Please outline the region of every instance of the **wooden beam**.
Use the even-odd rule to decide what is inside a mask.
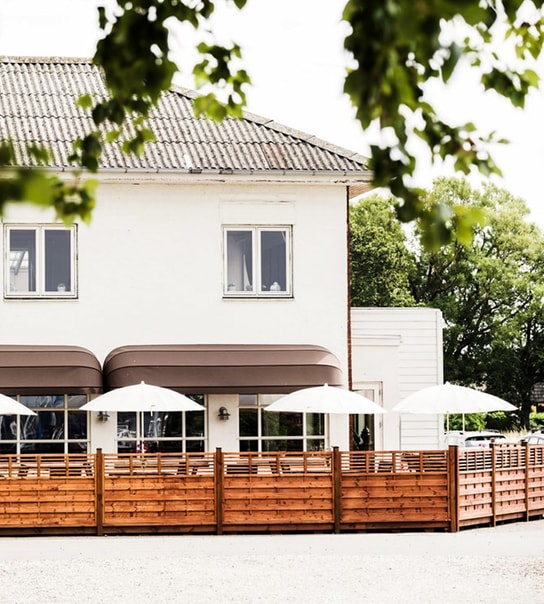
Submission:
[[[98,447],[95,457],[95,465],[94,469],[95,479],[95,490],[96,504],[95,508],[96,520],[96,533],[99,537],[103,535],[104,516],[104,466],[102,449]]]
[[[224,462],[222,448],[216,448],[214,463],[215,503],[216,523],[216,534],[220,535],[223,534],[224,488],[223,482],[224,474]]]

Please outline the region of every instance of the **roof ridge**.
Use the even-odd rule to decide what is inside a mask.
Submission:
[[[54,56],[22,56],[0,55],[0,63],[16,63],[20,64],[29,63],[41,63],[56,64],[60,63],[69,64],[88,64],[93,65],[92,58],[78,57]]]

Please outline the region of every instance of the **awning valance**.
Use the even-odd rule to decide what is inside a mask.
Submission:
[[[120,347],[112,351],[107,357],[104,364],[104,389],[108,390],[144,381],[148,383],[170,388],[185,394],[236,393],[271,393],[284,394],[302,388],[326,384],[338,386],[343,384],[342,372],[337,358],[325,348],[312,345],[260,345],[234,344],[227,345],[137,345]]]
[[[46,345],[0,345],[0,392],[7,395],[62,394],[79,394],[98,393],[102,392],[102,374],[99,360],[89,351],[80,347]]]

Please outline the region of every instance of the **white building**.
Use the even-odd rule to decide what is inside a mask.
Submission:
[[[362,157],[253,115],[219,124],[193,118],[191,92],[174,90],[167,94],[149,120],[157,138],[140,158],[126,157],[114,146],[104,153],[92,223],[68,227],[56,220],[53,212],[25,204],[9,204],[2,218],[3,299],[1,303],[0,392],[14,396],[37,411],[39,417],[1,423],[0,451],[134,450],[140,441],[163,450],[277,450],[310,450],[333,446],[350,448],[349,419],[344,416],[310,416],[265,414],[262,409],[277,395],[321,383],[349,387],[349,312],[347,266],[347,212],[349,197],[369,187],[370,176]],[[86,61],[62,59],[4,59],[1,63],[0,109],[5,125],[0,137],[13,139],[21,166],[33,167],[23,145],[37,141],[52,148],[51,172],[68,172],[71,141],[92,126],[90,119],[73,103],[83,92],[104,93],[99,73]],[[205,404],[206,412],[169,415],[128,413],[103,421],[78,409],[93,394],[143,380],[198,397]],[[230,421],[219,420],[219,407],[228,409]],[[394,444],[384,429],[383,445]]]
[[[415,307],[411,308],[353,308],[351,312],[352,368],[352,389],[360,392],[390,410],[401,400],[420,389],[443,383],[443,362],[442,317],[440,310],[428,308]],[[443,417],[438,415],[415,415],[391,413],[384,416],[366,417],[366,421],[371,423],[375,449],[434,449],[443,447]],[[356,420],[354,429],[357,434],[361,427]]]

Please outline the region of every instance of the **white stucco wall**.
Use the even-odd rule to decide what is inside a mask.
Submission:
[[[244,185],[184,183],[147,176],[147,182],[135,182],[134,174],[123,177],[105,177],[98,190],[98,202],[91,225],[78,225],[78,298],[74,300],[3,300],[1,312],[2,344],[52,344],[85,346],[102,361],[111,350],[121,345],[175,343],[305,343],[325,346],[338,357],[347,382],[347,276],[346,197],[345,186],[305,185],[258,183]],[[237,225],[293,225],[293,299],[223,299],[223,273],[222,226]],[[7,207],[3,222],[11,224],[52,222],[52,214],[25,205]],[[221,446],[227,450],[234,444],[211,412],[208,419],[209,447]],[[344,419],[331,421],[330,443],[347,449],[349,433]],[[237,427],[236,415],[228,423]]]

